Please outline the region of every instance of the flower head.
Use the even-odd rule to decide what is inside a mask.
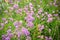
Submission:
[[[27,26],[32,28],[34,25],[32,22],[29,22],[28,21]]]
[[[10,40],[10,37],[6,37],[5,40]]]
[[[13,7],[15,9],[19,8],[18,7],[18,4],[14,4]]]
[[[23,32],[26,36],[30,35],[30,32],[28,31],[29,30],[23,27],[21,31],[22,31],[22,34]]]
[[[42,31],[44,29],[44,25],[40,25],[39,23],[38,27],[39,31]]]
[[[54,18],[48,18],[47,22],[51,22],[53,19]]]
[[[22,21],[16,21],[13,23],[16,28],[17,28],[22,25]]]

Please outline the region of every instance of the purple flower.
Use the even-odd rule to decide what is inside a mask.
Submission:
[[[19,9],[15,12],[17,13],[21,13],[22,11],[22,9]]]
[[[58,14],[54,14],[54,16],[58,16]]]
[[[29,15],[26,17],[25,16],[25,20],[28,22],[30,22],[34,21],[34,17],[33,17]]]
[[[13,23],[16,28],[19,27],[19,23],[20,22],[16,21]]]
[[[49,38],[47,37],[44,38],[47,40],[49,40]]]
[[[24,11],[27,12],[28,10],[28,5],[24,7]]]
[[[30,10],[33,10],[33,6],[32,3],[29,3]]]
[[[2,40],[10,40],[10,37],[6,35],[2,35]]]
[[[7,34],[11,39],[13,37],[13,33],[9,33]]]
[[[2,35],[2,40],[5,40],[6,36],[7,35]]]
[[[52,40],[51,36],[50,38],[49,36],[49,40]]]
[[[7,33],[11,33],[11,29],[9,29],[8,28]]]
[[[2,18],[3,21],[6,21],[6,18]]]
[[[0,23],[1,27],[4,27],[4,23]]]
[[[47,37],[46,35],[45,39],[48,40],[52,40],[52,38],[51,37]]]
[[[13,4],[13,1],[11,0],[8,1],[10,2],[8,3]]]
[[[22,25],[22,21],[16,21],[13,23],[16,28],[17,28]]]
[[[10,37],[6,37],[5,40],[10,40]]]
[[[42,31],[44,29],[44,25],[39,25],[41,24],[38,25],[39,31]]]
[[[13,7],[15,9],[19,8],[18,7],[18,4],[14,4]]]
[[[30,32],[28,31],[29,30],[23,27],[22,30],[22,34],[23,32],[26,36],[30,35]]]
[[[31,22],[28,22],[27,25],[29,27],[33,27],[35,25]]]
[[[2,30],[4,26],[4,23],[0,23],[1,27],[0,30]]]
[[[19,36],[20,38],[21,33],[19,30],[17,33],[18,38]]]
[[[2,19],[6,25],[8,22],[8,20],[6,18],[2,18]]]
[[[10,32],[12,32],[11,29],[8,29],[7,32],[7,36],[11,37],[9,38],[13,37],[13,34]]]

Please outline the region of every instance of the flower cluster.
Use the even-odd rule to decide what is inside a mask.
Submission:
[[[51,14],[48,14],[48,18],[47,22],[51,22],[53,19]]]
[[[29,3],[30,10],[29,12],[27,7],[25,7],[25,11],[27,15],[25,18],[26,22],[27,22],[27,26],[32,27],[34,26],[33,22],[34,20],[33,13],[34,15],[33,7],[32,3]]]
[[[59,10],[58,10],[57,6],[58,7],[57,3],[58,5],[57,0],[52,0],[54,1],[50,0],[44,0],[46,1],[42,0],[2,0],[5,1],[1,3],[0,8],[0,13],[1,11],[0,16],[0,40],[14,40],[12,39],[17,40],[56,40],[54,39],[59,40],[57,38],[59,37],[59,30],[58,32],[59,28],[58,25],[60,25],[60,21],[59,14],[57,14]],[[56,35],[57,33],[58,35]]]

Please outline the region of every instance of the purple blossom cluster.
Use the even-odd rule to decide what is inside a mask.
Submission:
[[[27,36],[31,35],[29,34],[31,33],[27,30],[29,29],[27,29],[23,27],[22,26],[22,31],[21,29],[22,33],[23,33]]]
[[[47,37],[46,35],[45,39],[48,40],[52,40],[52,38],[51,37]]]
[[[0,23],[1,28],[0,29],[1,31],[3,29],[5,24],[4,23]]]
[[[33,7],[32,3],[29,3],[30,11],[28,11],[28,6],[24,8],[27,16],[26,15],[25,19],[27,23],[27,26],[32,27],[34,26],[33,22],[34,20],[33,13],[34,15]]]
[[[12,34],[11,29],[8,29],[7,32],[7,34],[2,35],[2,40],[10,40],[13,36],[13,32]]]
[[[14,25],[16,28],[14,32],[16,32],[13,34],[16,34],[18,38],[18,40],[19,40],[21,35],[25,35],[26,37],[30,35],[30,33],[27,28],[23,27],[22,26],[22,21],[16,21],[15,20]]]
[[[22,25],[22,21],[16,21],[13,23],[16,28],[18,28]]]
[[[38,28],[40,32],[41,31],[44,29],[44,25],[42,25],[38,24]]]
[[[0,24],[1,28],[0,29],[1,30],[4,28],[5,24],[9,23],[7,22],[9,21],[5,18],[2,18],[3,23],[2,21]]]
[[[35,21],[35,18],[34,17],[36,16],[39,21],[39,22],[41,21],[41,22],[44,22],[44,21],[48,23],[52,22],[54,20],[54,15],[56,17],[58,16],[58,14],[54,14],[53,15],[47,12],[44,12],[43,8],[42,7],[39,7],[39,9],[38,10],[37,13],[35,14],[34,10],[37,11],[34,9],[34,5],[32,3],[29,3],[29,5],[24,6],[24,8],[20,8],[19,5],[17,4],[18,2],[14,4],[12,4],[12,6],[8,7],[8,10],[4,10],[4,13],[6,13],[9,14],[9,16],[11,16],[10,18],[7,19],[7,18],[2,18],[2,20],[3,22],[0,23],[1,28],[0,28],[1,31],[4,28],[5,24],[8,24],[10,22],[14,23],[12,25],[14,25],[14,26],[9,25],[8,28],[5,29],[9,29],[6,31],[7,34],[4,34],[2,35],[2,40],[11,40],[11,38],[16,36],[16,38],[18,38],[18,40],[20,40],[21,35],[24,35],[26,37],[26,40],[31,40],[30,34],[31,34],[30,31],[28,30],[28,28],[33,28],[34,29],[34,31],[36,30],[33,27],[35,27],[35,26],[33,22]],[[26,25],[25,26],[23,26],[23,21],[21,20],[20,21],[16,20],[14,18],[12,18],[12,14],[15,14],[13,13],[14,12],[16,13],[16,16],[17,14],[20,15],[21,17],[24,16],[24,21],[26,21]],[[37,27],[38,29],[37,29],[39,33],[42,32],[43,29],[45,29],[45,25],[44,24],[40,24],[40,23],[38,24],[37,20],[35,24],[38,24]],[[56,5],[56,0],[54,0],[54,3],[50,3],[50,5],[58,6]],[[45,40],[52,40],[52,38],[51,37],[47,37],[46,35]],[[41,38],[44,39],[44,36],[37,35],[38,36],[38,38]],[[11,27],[15,27],[15,29],[12,32]],[[26,17],[23,14],[22,12],[24,12],[26,14]],[[13,3],[13,1],[12,0],[9,0],[10,1],[10,3]],[[33,34],[33,37],[35,37],[35,32],[33,32],[34,34]],[[53,31],[51,29],[49,29],[49,32]],[[55,11],[52,12],[52,13],[55,13]],[[42,4],[42,1],[41,1],[41,4]],[[49,6],[49,5],[46,5],[46,6]],[[19,2],[20,0],[18,0]],[[17,0],[14,0],[17,1]],[[38,5],[38,6],[40,6]],[[48,19],[46,20],[46,19]],[[35,1],[35,0],[34,0]],[[22,16],[21,15],[22,15]],[[19,17],[20,18],[20,17]],[[42,20],[42,21],[41,20]],[[28,28],[27,28],[28,27]],[[38,34],[38,33],[37,33]]]
[[[53,19],[51,14],[48,14],[48,18],[47,22],[51,22]]]

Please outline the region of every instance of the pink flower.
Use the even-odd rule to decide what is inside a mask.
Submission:
[[[36,13],[36,17],[40,18],[41,17],[37,14]]]
[[[7,24],[8,22],[8,20],[7,20],[3,23]]]
[[[51,22],[53,19],[54,18],[48,18],[47,22]]]
[[[22,12],[22,9],[21,8],[16,11],[17,14]]]
[[[1,28],[0,29],[1,31],[3,29],[4,25],[4,23],[0,23]]]
[[[19,8],[18,7],[18,4],[14,4],[13,7],[15,9]]]
[[[0,23],[1,27],[4,27],[4,23]]]
[[[3,21],[6,21],[6,18],[2,18]]]
[[[45,14],[42,14],[43,17]]]
[[[33,10],[33,6],[32,3],[29,3],[30,10]]]
[[[24,11],[27,12],[28,10],[28,5],[24,7]]]
[[[48,13],[48,17],[51,17],[53,15],[49,14]]]
[[[9,7],[9,10],[12,11],[13,11],[13,7]]]
[[[11,21],[15,20],[13,18],[9,18],[10,22]]]
[[[49,40],[49,38],[47,37],[44,38],[47,40]]]
[[[26,13],[27,17],[28,15],[32,16],[34,13],[34,11],[27,11]]]
[[[31,11],[30,14],[33,15],[34,13],[34,11]]]
[[[43,10],[41,7],[38,11],[38,14],[42,14],[40,13],[44,11]]]
[[[17,36],[20,37],[21,33],[19,32],[18,31]]]

